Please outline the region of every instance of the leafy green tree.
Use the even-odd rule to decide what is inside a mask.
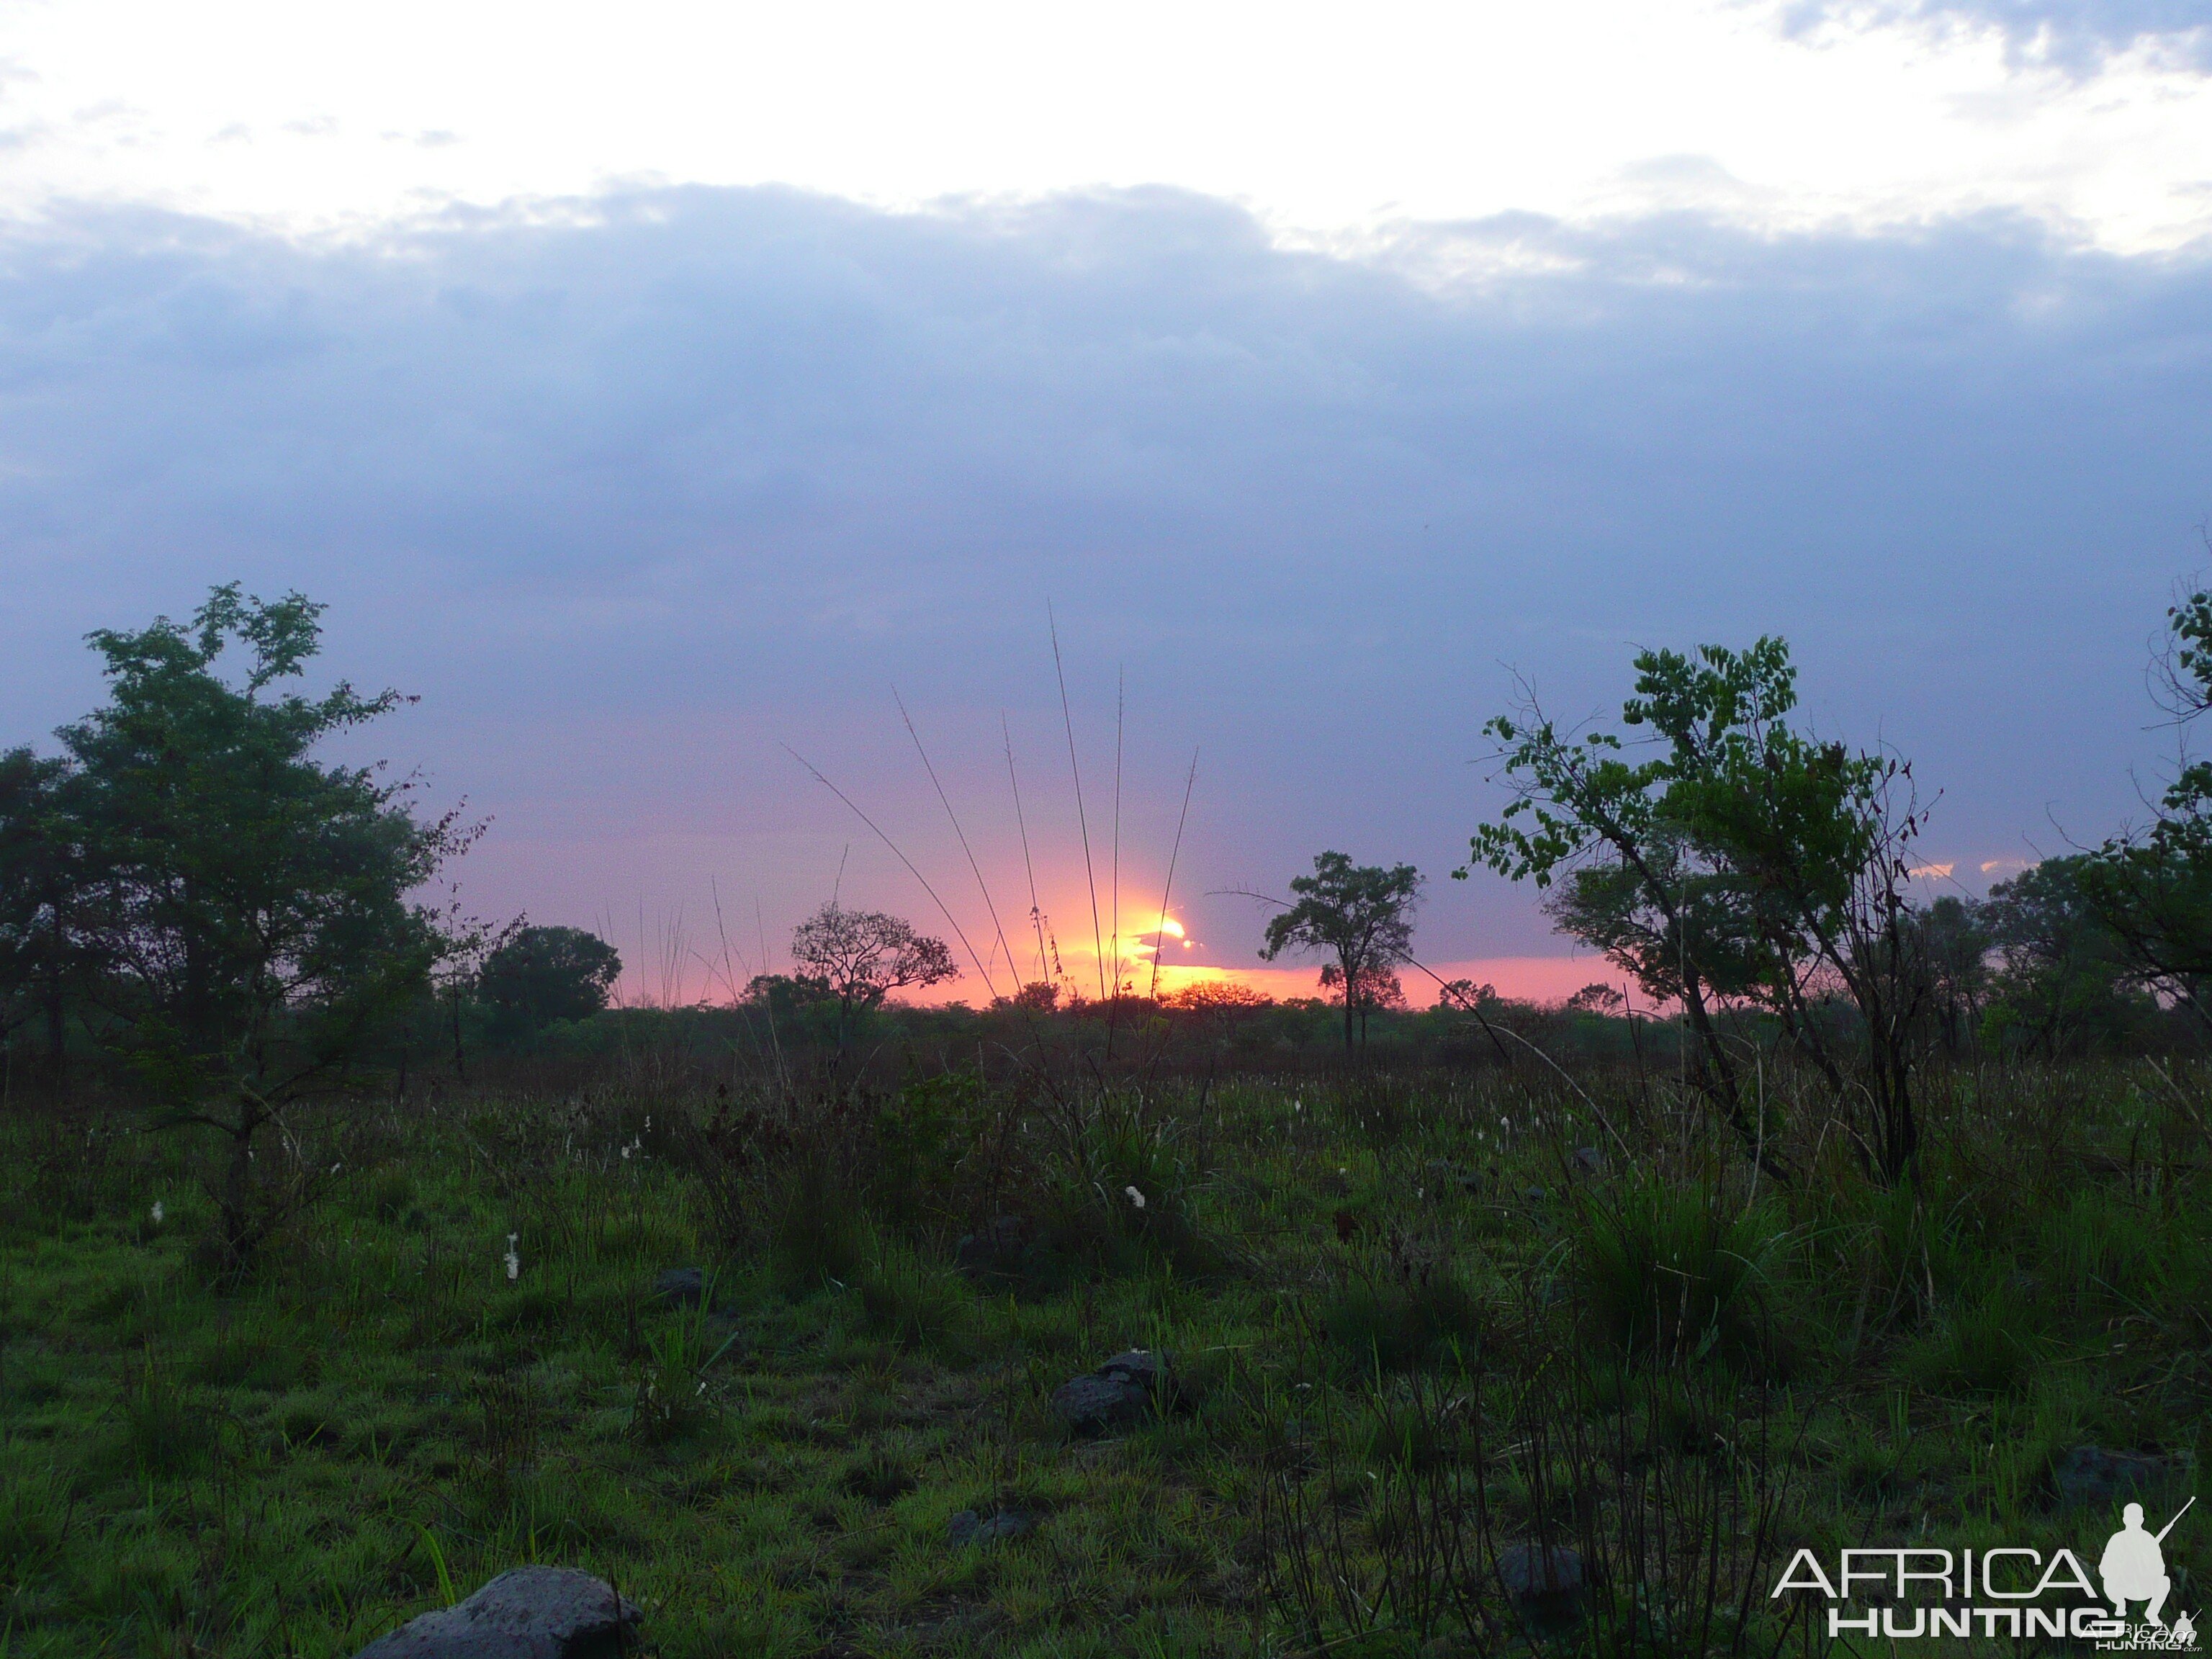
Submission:
[[[795,963],[806,972],[799,976],[824,982],[838,1003],[837,1036],[841,1045],[848,1035],[855,1018],[877,1007],[895,990],[930,987],[958,977],[958,970],[944,940],[917,933],[908,922],[889,914],[845,909],[834,898],[794,930],[792,953]]]
[[[1530,696],[1521,714],[1493,717],[1484,731],[1500,744],[1501,780],[1513,796],[1496,823],[1480,825],[1471,838],[1471,861],[1453,872],[1461,880],[1478,864],[1549,892],[1545,907],[1559,926],[1634,975],[1649,999],[1679,1005],[1693,1041],[1694,1082],[1718,1105],[1749,1151],[1759,1147],[1758,1129],[1745,1109],[1736,1061],[1717,1018],[1747,994],[1759,973],[1758,945],[1743,883],[1694,843],[1668,799],[1679,770],[1696,763],[1696,748],[1632,762],[1620,736],[1606,732],[1562,732]],[[1711,709],[1709,722],[1724,726],[1749,714],[1734,696],[1727,708]],[[1660,659],[1646,652],[1634,659],[1643,691]],[[1644,713],[1634,700],[1623,708],[1627,725],[1644,724]]]
[[[2072,871],[2081,895],[2098,913],[2137,983],[2190,1010],[2206,1025],[2212,1026],[2212,762],[2188,760],[2185,750],[2182,764],[2161,796],[2151,824],[2108,839]],[[2176,726],[2186,729],[2212,706],[2212,589],[2198,588],[2170,607],[2168,643],[2158,665],[2161,702]]]
[[[42,1024],[51,1069],[57,1084],[65,1077],[68,1015],[74,987],[84,962],[75,921],[82,862],[67,831],[63,802],[70,776],[67,762],[18,748],[0,752],[0,1044],[9,1043],[20,1028]]]
[[[365,698],[343,682],[317,699],[276,689],[301,674],[319,647],[320,608],[295,592],[271,603],[244,598],[234,583],[215,589],[186,627],[161,617],[143,630],[93,634],[109,684],[110,702],[60,732],[70,768],[68,833],[85,851],[88,878],[79,897],[82,928],[101,967],[93,988],[110,1036],[156,1091],[161,1122],[209,1127],[228,1140],[228,1167],[216,1191],[225,1254],[241,1267],[284,1212],[284,1200],[256,1192],[253,1161],[257,1135],[300,1099],[345,1085],[385,1024],[420,998],[435,966],[460,945],[450,922],[412,898],[473,836],[453,814],[422,822],[410,810],[409,782],[315,758],[319,743],[374,720],[404,701],[394,691]],[[217,665],[234,647],[246,659],[241,682],[224,679]]]
[[[2085,889],[2084,878],[2100,869],[2094,854],[2047,860],[2018,877],[1993,886],[1982,917],[1998,958],[1984,1023],[1994,1044],[2056,1060],[2120,1044],[2154,1012],[2149,999],[2131,987],[2136,974],[2125,945],[2106,923],[2100,906]]]
[[[1269,921],[1260,956],[1273,962],[1285,949],[1331,956],[1335,959],[1322,969],[1322,985],[1341,993],[1346,1054],[1354,1052],[1356,1036],[1363,1042],[1366,1014],[1398,988],[1393,969],[1411,960],[1413,921],[1422,879],[1413,866],[1356,866],[1346,854],[1329,850],[1315,857],[1313,875],[1295,878],[1289,885],[1295,900]]]
[[[1925,986],[1906,895],[1907,851],[1922,823],[1907,763],[1817,738],[1791,725],[1796,677],[1784,641],[1765,637],[1743,652],[1708,645],[1692,659],[1671,651],[1640,652],[1622,723],[1651,731],[1650,757],[1632,762],[1615,733],[1563,734],[1536,707],[1490,721],[1512,799],[1497,823],[1477,828],[1469,861],[1559,890],[1547,906],[1559,924],[1635,975],[1650,996],[1680,1003],[1695,1046],[1698,1085],[1722,1109],[1746,1148],[1779,1174],[1745,1100],[1736,1059],[1717,1014],[1745,1005],[1773,1015],[1843,1102],[1865,1102],[1846,1117],[1866,1164],[1894,1180],[1914,1156],[1918,1133],[1911,1090]],[[1846,1066],[1829,1010],[1839,997],[1854,1006],[1861,1043],[1856,1066]]]
[[[1978,1035],[1990,989],[1990,954],[1995,946],[1983,905],[1972,900],[1945,895],[1918,911],[1915,917],[1921,955],[1928,979],[1929,1010],[1946,1051],[1955,1055],[1971,1048]]]
[[[621,971],[621,959],[615,947],[592,933],[568,927],[530,927],[521,928],[489,953],[477,977],[477,993],[492,1011],[494,1034],[503,1041],[527,1037],[556,1021],[580,1021],[605,1009]]]

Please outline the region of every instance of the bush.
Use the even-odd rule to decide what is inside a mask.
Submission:
[[[1164,1128],[1144,1121],[1142,1101],[1109,1101],[1085,1127],[1080,1158],[1066,1158],[1060,1170],[1046,1231],[1052,1252],[1103,1273],[1140,1273],[1163,1261],[1183,1278],[1200,1279],[1220,1273],[1227,1265],[1227,1256],[1198,1225],[1189,1204],[1195,1175]]]
[[[197,1468],[216,1443],[219,1421],[193,1401],[149,1352],[137,1382],[123,1401],[125,1440],[131,1460],[142,1476],[174,1476]]]
[[[890,1503],[919,1487],[916,1479],[902,1462],[878,1447],[869,1450],[848,1465],[838,1484],[846,1493],[879,1504]]]
[[[2011,1393],[2026,1379],[2038,1359],[2042,1345],[2036,1329],[2035,1311],[2025,1291],[2008,1280],[1982,1293],[1968,1297],[1945,1311],[1934,1328],[1906,1352],[1900,1368],[1909,1379],[1932,1391],[1957,1390],[1992,1395]]]
[[[870,1331],[907,1347],[943,1344],[965,1332],[972,1302],[967,1286],[955,1273],[923,1263],[906,1249],[886,1246],[860,1277],[858,1288]]]
[[[993,1116],[980,1078],[972,1073],[948,1073],[932,1078],[910,1077],[896,1097],[878,1109],[874,1121],[874,1159],[867,1188],[871,1206],[882,1218],[910,1231],[932,1218],[931,1211],[963,1210],[962,1177],[965,1163],[987,1134]]]
[[[1339,1286],[1323,1307],[1320,1322],[1331,1344],[1358,1367],[1401,1370],[1438,1358],[1454,1346],[1470,1352],[1481,1335],[1484,1322],[1480,1304],[1463,1283],[1446,1268],[1428,1268],[1352,1277]]]
[[[1761,1208],[1730,1213],[1736,1206],[1716,1188],[1644,1176],[1583,1207],[1574,1262],[1589,1313],[1599,1333],[1621,1352],[1633,1358],[1716,1357],[1733,1360],[1772,1356],[1775,1342],[1761,1293],[1780,1236]]]

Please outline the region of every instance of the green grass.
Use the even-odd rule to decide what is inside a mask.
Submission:
[[[1757,1185],[1690,1106],[1598,1073],[1583,1079],[1629,1143],[1589,1170],[1571,1152],[1599,1138],[1583,1103],[1530,1074],[1443,1075],[1346,1088],[1309,1079],[1018,1097],[968,1081],[884,1097],[810,1141],[805,1115],[712,1139],[707,1090],[608,1086],[596,1102],[489,1091],[428,1106],[336,1108],[301,1129],[301,1158],[340,1170],[241,1285],[212,1280],[199,1147],[113,1111],[21,1111],[0,1133],[0,1656],[340,1656],[519,1563],[575,1564],[605,1575],[647,1609],[647,1652],[662,1656],[1279,1654],[1528,1650],[1486,1571],[1495,1549],[1549,1528],[1621,1563],[1580,1632],[1545,1638],[1555,1650],[1674,1653],[1816,1648],[1764,1594],[1791,1549],[1880,1541],[2096,1548],[2116,1522],[2053,1510],[2050,1460],[2084,1442],[2174,1459],[2161,1514],[2200,1480],[2212,1386],[2212,1147],[2124,1072],[1960,1074],[1935,1089],[1923,1165],[1910,1187],[1884,1193],[1858,1175],[1805,1093],[1776,1135],[1801,1177]],[[1168,1408],[1127,1432],[1076,1438],[1048,1411],[1053,1387],[1130,1346],[1179,1356]],[[995,1213],[1022,1214],[1038,1241],[1028,1267],[977,1289],[951,1267],[958,1233]],[[2179,1605],[2206,1612],[2211,1521],[2169,1540]],[[950,1517],[1014,1506],[1039,1517],[1027,1537],[956,1547]],[[657,1304],[657,1271],[694,1263],[714,1270],[713,1312]],[[1748,1627],[1735,1622],[1741,1577],[1757,1571]]]

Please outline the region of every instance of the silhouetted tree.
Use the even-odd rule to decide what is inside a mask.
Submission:
[[[592,933],[568,927],[527,927],[520,929],[489,954],[477,978],[477,994],[492,1010],[495,1032],[505,1038],[529,1036],[557,1021],[580,1021],[604,1010],[621,971],[621,959],[615,947]]]
[[[1060,999],[1060,987],[1048,981],[1036,981],[1023,984],[1012,995],[995,997],[991,1006],[995,1009],[1020,1011],[1035,1014],[1049,1014],[1058,1008]]]
[[[1373,965],[1361,971],[1348,985],[1342,969],[1334,963],[1322,967],[1319,980],[1327,1000],[1358,1010],[1359,1045],[1364,1048],[1370,1014],[1379,1008],[1403,1012],[1409,1006],[1397,974],[1386,968]]]
[[[2136,982],[2191,1010],[2206,1025],[2212,1025],[2212,762],[2187,760],[2186,750],[2149,826],[2111,838],[2070,869],[2081,896],[2095,908]],[[2212,706],[2212,589],[2200,587],[2180,599],[2168,611],[2169,637],[2156,668],[2162,703],[2176,726],[2187,729]]]
[[[1990,1035],[1999,1043],[2056,1059],[2100,1047],[2115,1046],[2152,1012],[2148,997],[2130,991],[2132,968],[2124,947],[2083,886],[2082,876],[2097,867],[2094,857],[2078,855],[2051,860],[1993,887],[1981,913],[1998,959],[1986,1018]]]
[[[1397,982],[1390,970],[1411,959],[1412,920],[1422,878],[1413,866],[1356,866],[1346,854],[1329,850],[1315,857],[1313,875],[1296,878],[1289,884],[1296,901],[1269,921],[1260,956],[1272,962],[1285,949],[1332,955],[1336,960],[1323,969],[1322,984],[1344,988],[1344,1036],[1347,1055],[1354,1051],[1356,1033],[1364,1035],[1364,1013],[1374,1005],[1369,999]]]
[[[1917,912],[1914,921],[1921,937],[1921,954],[1929,988],[1929,1008],[1947,1052],[1956,1054],[1971,1047],[1977,1039],[1990,985],[1990,956],[1994,944],[1980,902],[1945,895]]]
[[[917,933],[908,922],[889,914],[844,909],[834,898],[793,931],[793,958],[811,977],[823,981],[838,1001],[838,1036],[842,1043],[855,1014],[874,1009],[894,990],[928,987],[959,977],[947,945],[940,939]]]
[[[0,752],[0,1044],[9,1044],[17,1029],[42,1024],[51,1073],[58,1085],[65,1079],[69,1007],[75,981],[87,962],[75,918],[83,874],[82,856],[69,830],[64,801],[72,773],[64,759],[39,757],[27,747]]]
[[[1565,1007],[1572,1012],[1610,1018],[1620,1014],[1626,1008],[1626,997],[1618,988],[1601,982],[1594,982],[1586,985],[1565,1000]]]

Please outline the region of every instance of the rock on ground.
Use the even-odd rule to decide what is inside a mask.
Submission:
[[[1150,1391],[1157,1389],[1167,1379],[1167,1356],[1155,1352],[1136,1349],[1118,1353],[1097,1368],[1096,1375],[1121,1377]]]
[[[1031,1241],[1029,1224],[1021,1217],[1010,1215],[995,1218],[975,1233],[961,1237],[955,1250],[957,1270],[971,1279],[981,1280],[1012,1277],[1021,1273]]]
[[[1584,1568],[1579,1552],[1569,1547],[1555,1544],[1547,1550],[1535,1541],[1510,1545],[1498,1553],[1497,1562],[1500,1581],[1508,1594],[1517,1601],[1578,1592],[1584,1585]]]
[[[2071,1509],[2110,1503],[2148,1491],[2161,1482],[2171,1470],[2164,1460],[2143,1455],[2113,1452],[2093,1446],[2075,1446],[2055,1460],[2051,1474],[2061,1509]]]
[[[1053,1391],[1051,1407],[1065,1424],[1081,1433],[1136,1423],[1154,1403],[1154,1395],[1164,1387],[1169,1373],[1166,1355],[1143,1350],[1129,1350],[1113,1357],[1091,1373],[1072,1379]]]
[[[667,1268],[658,1274],[654,1295],[662,1301],[676,1306],[696,1306],[705,1297],[705,1276],[703,1269],[696,1267]]]
[[[948,1530],[951,1541],[957,1545],[987,1544],[999,1540],[1025,1536],[1036,1528],[1036,1517],[1023,1510],[1012,1509],[981,1516],[975,1510],[963,1510],[952,1517]]]
[[[1555,1543],[1547,1549],[1537,1541],[1512,1545],[1498,1553],[1497,1567],[1500,1581],[1516,1609],[1539,1631],[1561,1629],[1578,1621],[1587,1579],[1583,1557],[1571,1547]]]
[[[1093,1431],[1133,1423],[1140,1418],[1150,1399],[1147,1390],[1123,1376],[1091,1374],[1072,1379],[1052,1392],[1050,1402],[1054,1413],[1072,1428],[1080,1431]]]
[[[605,1581],[578,1570],[528,1565],[503,1573],[451,1608],[421,1615],[362,1650],[356,1659],[615,1659],[628,1650],[642,1613]]]

